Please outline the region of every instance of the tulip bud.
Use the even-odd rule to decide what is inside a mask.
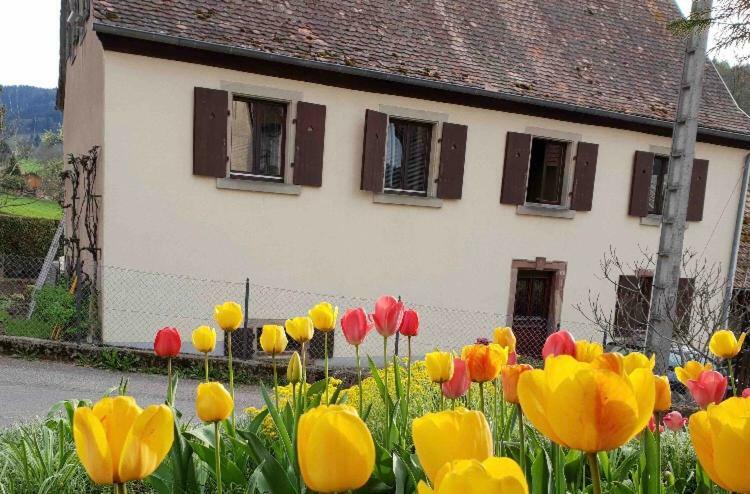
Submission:
[[[516,338],[513,331],[511,327],[496,327],[493,332],[493,342],[503,347],[507,347],[510,353],[515,353],[516,349]]]
[[[670,384],[666,376],[655,376],[654,382],[655,384],[655,395],[654,412],[666,412],[671,406],[671,391]]]
[[[368,318],[367,314],[363,308],[348,309],[341,318],[341,326],[345,338],[350,345],[357,346],[361,344],[372,328],[372,324]]]
[[[175,357],[180,353],[181,345],[181,339],[178,329],[171,327],[165,327],[157,331],[154,342],[154,351],[157,356],[168,358]]]
[[[409,337],[415,337],[418,335],[419,327],[419,314],[414,310],[410,309],[404,311],[401,324],[399,329],[399,333],[404,336]]]
[[[307,316],[303,316],[286,320],[285,325],[286,331],[292,339],[301,344],[308,342],[313,338],[314,330],[313,320]]]
[[[241,306],[237,303],[232,301],[228,301],[214,307],[214,319],[220,328],[225,331],[233,331],[239,328],[243,321],[243,314]]]
[[[302,372],[302,368],[301,361],[299,353],[295,351],[292,355],[287,368],[287,379],[290,384],[298,384],[301,380]]]
[[[429,376],[434,383],[443,383],[450,380],[454,371],[453,356],[447,352],[434,351],[436,352],[430,352],[425,355],[425,362]]]
[[[233,401],[229,393],[222,384],[215,382],[199,383],[196,393],[196,413],[201,420],[207,423],[223,421],[231,415],[234,406]]]
[[[404,304],[391,296],[382,296],[376,300],[375,311],[372,315],[372,319],[379,334],[384,337],[389,337],[395,334],[399,329],[401,325],[404,313]]]
[[[570,332],[563,330],[558,330],[548,336],[542,350],[542,355],[544,359],[550,356],[569,355],[575,357],[576,353],[576,346],[574,338]]]
[[[468,371],[467,365],[465,361],[459,358],[453,358],[453,364],[454,368],[452,377],[446,382],[442,383],[441,387],[444,396],[450,399],[458,399],[466,394],[471,385],[471,380]]]
[[[675,432],[683,429],[687,423],[687,419],[683,417],[679,411],[673,411],[666,414],[663,419],[663,424],[670,430]]]
[[[276,355],[282,353],[286,348],[288,341],[283,327],[276,325],[264,325],[262,328],[262,332],[260,338],[261,347],[263,351],[271,355]]]
[[[750,397],[750,387],[742,390],[741,396],[744,398],[746,398]]]
[[[688,380],[686,385],[695,401],[700,407],[704,409],[711,403],[718,403],[722,401],[725,395],[728,384],[728,378],[716,371],[704,371],[694,380]]]
[[[327,302],[320,302],[308,311],[308,315],[312,320],[315,328],[322,332],[327,332],[335,329],[338,315],[338,308]]]
[[[711,337],[709,343],[709,350],[715,355],[720,358],[729,359],[736,357],[739,353],[742,347],[746,334],[747,333],[742,333],[738,340],[731,330],[724,329],[716,331]]]
[[[191,336],[192,343],[195,349],[199,352],[206,353],[210,353],[214,351],[216,343],[216,330],[206,325],[200,326],[194,330]]]

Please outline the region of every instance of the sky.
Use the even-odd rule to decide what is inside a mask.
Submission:
[[[60,0],[2,0],[4,13],[0,17],[0,85],[14,85],[23,84],[51,88],[57,87],[58,73],[59,17]],[[688,10],[691,0],[676,0],[683,12]],[[719,58],[733,59],[732,54],[722,54]]]

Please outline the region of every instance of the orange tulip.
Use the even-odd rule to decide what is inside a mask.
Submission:
[[[517,389],[519,377],[522,373],[533,369],[531,365],[525,364],[519,364],[515,365],[508,365],[502,368],[502,375],[503,397],[507,402],[519,404]]]
[[[509,352],[508,347],[502,347],[498,344],[490,343],[484,339],[479,339],[475,344],[464,347],[462,351],[462,358],[466,361],[470,376],[473,382],[481,383],[491,381],[497,378],[500,373],[502,367],[507,364]]]

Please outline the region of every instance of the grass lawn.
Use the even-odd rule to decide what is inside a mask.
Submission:
[[[8,318],[5,322],[5,330],[7,335],[16,336],[20,336],[47,339],[51,338],[51,329],[48,324],[42,322],[34,319],[29,320]]]
[[[50,200],[37,199],[32,197],[18,197],[7,194],[0,194],[0,214],[6,214],[20,216],[49,219],[60,219],[62,216],[62,210],[60,206],[56,201]]]

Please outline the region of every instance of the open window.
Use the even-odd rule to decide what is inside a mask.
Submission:
[[[287,116],[287,103],[235,96],[232,102],[231,133],[230,175],[233,178],[243,178],[261,180],[284,181]]]
[[[427,195],[431,156],[433,123],[429,123],[393,118],[389,118],[387,131],[384,182],[384,192],[400,193],[418,195]]]
[[[526,189],[526,203],[532,203],[558,205],[563,205],[563,191],[565,175],[566,159],[569,143],[562,141],[534,137],[532,140],[531,153],[529,164],[528,181]]]

